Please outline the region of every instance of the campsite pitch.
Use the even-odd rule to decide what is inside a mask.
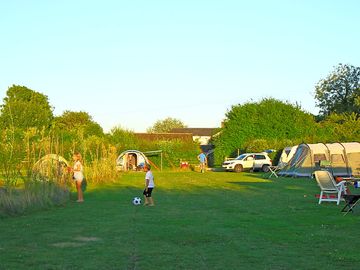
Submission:
[[[142,195],[144,173],[124,173],[116,184],[88,186],[83,205],[72,202],[61,208],[55,208],[18,217],[0,219],[0,269],[340,269],[355,269],[360,267],[360,259],[358,255],[360,211],[344,217],[340,211],[343,205],[337,206],[333,203],[318,204],[315,195],[320,192],[314,180],[306,179],[281,178],[268,180],[263,178],[261,174],[232,173],[154,172],[157,186],[153,194],[156,206],[151,208],[132,205],[132,198]]]

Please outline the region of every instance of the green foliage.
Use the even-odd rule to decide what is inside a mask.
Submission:
[[[8,90],[1,106],[0,121],[0,127],[4,128],[15,127],[23,130],[31,127],[35,127],[40,129],[44,127],[48,128],[50,125],[53,118],[52,108],[49,104],[47,96],[22,86],[12,85]]]
[[[15,186],[20,176],[21,169],[20,165],[23,160],[25,155],[24,151],[23,138],[23,131],[17,129],[9,128],[5,128],[0,131],[0,178],[3,178],[6,186]]]
[[[177,128],[185,128],[186,126],[182,121],[174,118],[168,117],[163,120],[159,120],[155,122],[155,124],[151,127],[147,129],[147,132],[150,133],[167,133],[171,131],[172,129]]]
[[[85,161],[85,174],[87,179],[92,183],[96,183],[111,182],[115,180],[118,176],[116,168],[116,160],[118,156],[117,149],[106,141],[104,137],[100,138],[95,136],[91,136],[83,141],[84,148],[82,153]]]
[[[192,143],[181,141],[183,140],[175,139],[173,140],[167,140],[147,141],[143,140],[139,141],[139,149],[144,152],[156,150],[162,150],[163,162],[163,168],[178,169],[180,164],[180,159],[189,161],[196,160],[196,156],[198,155],[199,149],[198,144],[191,142]],[[147,157],[160,169],[160,156],[158,155]]]
[[[332,113],[322,121],[318,123],[319,128],[315,138],[319,142],[343,142],[360,141],[360,119],[357,113],[346,113],[340,114]]]
[[[131,149],[139,149],[139,144],[138,140],[133,132],[129,130],[121,128],[122,127],[116,127],[112,129],[108,135],[109,142],[117,148],[119,153]]]
[[[257,103],[253,102],[246,103],[242,105],[233,106],[231,110],[227,113],[223,128],[219,135],[213,140],[216,147],[215,157],[216,163],[220,163],[225,156],[230,156],[238,149],[245,151],[247,147],[256,140],[258,146],[251,145],[251,149],[255,149],[259,150],[263,147],[267,148],[273,148],[272,143],[276,140],[299,140],[307,141],[311,140],[316,128],[316,124],[312,115],[303,111],[298,105],[293,105],[287,102],[285,103],[275,99],[264,99]]]
[[[356,67],[348,65],[339,64],[332,73],[329,74],[326,78],[319,81],[315,88],[315,97],[317,105],[320,109],[320,115],[325,116],[334,113],[360,113],[360,67]]]
[[[100,137],[104,135],[103,130],[99,124],[94,121],[90,115],[86,112],[81,112],[65,111],[61,116],[55,117],[53,124],[54,124],[55,128],[60,129],[58,130],[66,131],[72,134],[77,134],[81,133],[84,138],[91,136],[98,136]]]

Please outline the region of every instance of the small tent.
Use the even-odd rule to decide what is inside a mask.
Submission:
[[[66,159],[59,155],[55,154],[49,154],[44,156],[35,163],[33,167],[33,177],[40,179],[47,180],[51,180],[64,181],[67,176],[68,169],[67,171],[67,169],[69,165]]]
[[[126,171],[137,170],[142,167],[149,162],[145,154],[137,150],[128,150],[123,152],[119,155],[119,156],[116,161],[116,164],[117,170],[122,171]]]
[[[279,174],[284,176],[303,177],[311,177],[314,171],[320,169],[321,162],[325,162],[331,165],[328,168],[334,176],[345,176],[360,175],[360,144],[356,142],[351,143],[341,143],[325,144],[321,143],[315,144],[300,144],[297,148],[293,156],[284,168]]]

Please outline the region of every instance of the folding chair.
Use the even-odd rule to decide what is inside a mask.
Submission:
[[[288,163],[280,163],[276,166],[270,166],[268,167],[270,172],[270,174],[268,178],[272,178],[270,177],[275,176],[277,178],[279,177],[277,173],[283,169],[287,164]]]
[[[321,190],[321,192],[319,198],[319,203],[320,205],[322,201],[327,201],[331,202],[332,201],[337,202],[337,206],[338,204],[339,206],[340,200],[343,194],[346,194],[346,190],[345,185],[346,181],[342,181],[338,183],[337,184],[335,180],[330,172],[325,170],[323,171],[315,171],[314,174],[317,182]],[[327,194],[336,194],[338,195],[334,198],[331,196],[324,196]]]
[[[276,178],[280,177],[277,175],[277,171],[278,173],[281,169],[280,170],[279,166],[269,166],[270,174],[268,178],[272,178],[270,177],[275,176]]]
[[[341,211],[341,212],[345,212],[344,216],[348,214],[349,212],[353,212],[354,207],[356,206],[360,199],[360,194],[346,194],[342,197],[344,197],[346,204]]]

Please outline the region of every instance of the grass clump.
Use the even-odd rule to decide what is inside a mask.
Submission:
[[[14,188],[16,187],[9,187],[1,188],[0,193],[0,216],[14,216],[23,214],[26,212],[35,210],[44,209],[54,206],[63,205],[68,201],[70,197],[70,193],[68,188],[66,187],[50,181],[29,181],[22,187]]]

